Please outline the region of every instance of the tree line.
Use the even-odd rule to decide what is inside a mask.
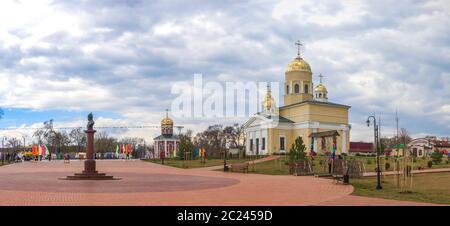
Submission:
[[[231,148],[241,150],[239,151],[244,151],[245,137],[243,125],[235,124],[232,126],[226,126],[217,124],[215,125],[211,125],[205,130],[194,135],[192,131],[188,130],[187,132],[180,135],[179,156],[184,157],[184,153],[189,152],[193,154],[196,148],[203,148],[206,150],[207,156],[212,157],[222,157],[226,150]]]

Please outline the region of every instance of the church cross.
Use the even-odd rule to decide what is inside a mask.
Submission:
[[[319,74],[320,82],[322,85],[322,81],[324,76],[321,74]]]
[[[294,44],[297,45],[298,49],[298,56],[300,56],[300,47],[304,45],[299,41],[301,40],[299,40]]]

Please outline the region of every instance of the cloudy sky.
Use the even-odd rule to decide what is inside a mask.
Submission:
[[[352,127],[351,140],[371,140],[371,130],[364,125],[367,115],[374,113],[381,116],[385,135],[393,134],[395,109],[399,109],[400,125],[416,136],[429,135],[450,136],[450,2],[445,0],[415,1],[396,0],[364,1],[353,0],[343,1],[299,1],[220,1],[68,0],[1,0],[0,5],[0,105],[4,110],[4,117],[0,121],[0,128],[38,126],[45,120],[54,119],[57,126],[84,126],[87,113],[93,111],[99,125],[157,125],[175,97],[171,92],[173,82],[181,81],[192,82],[194,73],[201,73],[207,81],[258,81],[283,82],[286,66],[296,55],[295,41],[299,39],[305,44],[301,54],[311,65],[317,84],[319,72],[326,76],[324,80],[329,90],[330,101],[352,106],[350,116]],[[174,118],[175,123],[197,131],[206,128],[208,124],[242,122],[246,119],[196,119]],[[116,135],[145,137],[149,141],[159,133],[157,129],[119,131]],[[22,132],[2,131],[0,135],[17,136]]]

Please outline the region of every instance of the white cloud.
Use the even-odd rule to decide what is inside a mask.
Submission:
[[[385,113],[398,111],[409,117],[410,123],[426,118],[436,133],[450,133],[447,126],[450,121],[447,107],[450,96],[449,82],[450,42],[450,9],[447,1],[403,1],[401,5],[394,1],[325,1],[233,2],[229,3],[209,2],[196,6],[183,2],[133,1],[106,3],[102,1],[29,1],[0,1],[0,102],[1,107],[36,109],[70,109],[115,112],[126,120],[157,124],[164,109],[171,106],[170,85],[175,81],[191,81],[194,73],[203,73],[206,80],[222,81],[283,81],[286,65],[295,55],[294,40],[301,39],[305,44],[302,54],[311,65],[315,75],[323,73],[332,101],[352,106],[351,123],[374,111]],[[197,122],[179,120],[181,124],[204,128],[217,120]],[[362,139],[368,136],[363,127],[356,126],[351,138]],[[411,131],[420,135],[422,128]]]

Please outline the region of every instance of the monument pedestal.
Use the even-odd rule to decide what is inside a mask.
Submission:
[[[115,178],[112,176],[108,176],[104,173],[99,173],[96,169],[96,162],[94,158],[94,135],[96,131],[94,130],[85,130],[85,132],[87,136],[87,151],[86,155],[87,159],[84,163],[84,171],[81,172],[83,173],[77,173],[72,176],[67,176],[66,178],[62,178],[60,179],[71,180],[118,180],[121,178]]]

